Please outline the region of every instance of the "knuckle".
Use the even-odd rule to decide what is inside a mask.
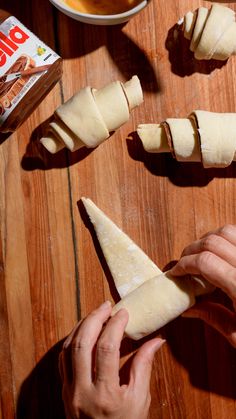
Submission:
[[[75,389],[71,397],[71,404],[73,411],[73,412],[78,413],[82,410],[83,410],[89,400],[91,399],[92,395],[89,390],[88,388],[82,388],[78,389],[79,388]]]
[[[220,228],[219,233],[222,236],[226,236],[226,237],[234,231],[236,230],[236,226],[232,224],[228,224],[224,225],[224,226]]]
[[[206,267],[212,265],[212,264],[214,261],[214,256],[210,251],[206,250],[204,250],[204,251],[197,255],[197,259],[196,262],[198,267],[201,273],[202,270],[202,267]]]
[[[210,251],[210,252],[214,251],[219,241],[219,236],[215,235],[216,234],[212,234],[210,235],[205,237],[201,242],[201,250],[204,251]]]
[[[77,398],[73,397],[71,404],[73,412],[76,414],[78,414],[80,410],[82,407],[82,403],[81,403],[79,398],[75,397]]]
[[[148,370],[152,368],[152,366],[154,358],[152,355],[149,355],[145,354],[145,355],[140,352],[140,354],[138,354],[139,359],[140,363],[145,364],[145,365]]]
[[[88,314],[87,319],[90,318],[92,318],[97,317],[97,316],[99,312],[99,311],[100,310],[96,309],[92,311]]]
[[[114,417],[116,413],[120,410],[120,402],[119,398],[115,398],[110,395],[102,393],[99,393],[95,398],[94,403],[96,412],[100,412],[102,416],[109,417]]]
[[[78,336],[72,341],[71,348],[72,346],[72,350],[76,350],[83,349],[91,348],[92,344],[91,339],[85,336]]]
[[[104,339],[103,339],[98,342],[97,349],[99,352],[106,353],[113,353],[117,351],[118,350],[118,346],[112,342]]]

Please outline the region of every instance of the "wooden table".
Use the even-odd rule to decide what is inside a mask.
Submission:
[[[179,164],[168,155],[148,155],[143,149],[134,132],[139,122],[157,122],[169,117],[185,117],[194,109],[234,112],[236,108],[236,59],[232,57],[227,64],[197,63],[188,51],[186,42],[173,43],[173,27],[184,13],[201,5],[210,6],[210,2],[194,0],[153,0],[146,9],[126,25],[113,27],[94,27],[71,20],[54,9],[47,0],[17,2],[0,0],[0,7],[7,8],[64,58],[64,76],[33,114],[15,133],[5,140],[1,138],[0,153],[0,222],[1,228],[0,269],[0,359],[1,419],[13,418],[16,409],[20,418],[64,418],[57,361],[62,341],[80,317],[85,315],[115,293],[106,271],[92,231],[88,229],[84,213],[78,202],[83,195],[89,197],[115,222],[163,269],[172,261],[178,258],[184,246],[208,231],[226,223],[236,223],[236,164],[224,170],[204,170],[200,164]],[[160,334],[168,341],[156,356],[152,378],[152,403],[150,413],[151,419],[235,419],[236,367],[235,352],[219,334],[199,321],[179,318],[161,330]],[[64,150],[53,157],[36,146],[41,131],[38,127],[51,115],[53,110],[80,88],[88,85],[99,87],[113,80],[128,80],[134,73],[140,76],[146,102],[134,111],[130,121],[97,149],[90,152],[84,150],[70,154]],[[125,342],[124,353],[130,352],[138,347],[140,343]],[[235,3],[230,6],[236,10]]]

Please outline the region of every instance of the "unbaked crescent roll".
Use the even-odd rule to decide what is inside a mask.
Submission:
[[[204,167],[207,168],[213,167],[222,168],[229,166],[236,158],[236,113],[217,113],[200,110],[195,110],[187,119],[175,118],[170,118],[160,124],[140,124],[136,130],[143,144],[144,149],[148,152],[153,153],[159,153],[169,151],[179,161],[194,162],[198,162],[202,161]]]
[[[139,80],[137,76],[133,76],[128,82],[122,83],[118,81],[113,82],[98,90],[90,87],[83,88],[55,111],[55,118],[53,122],[49,124],[47,136],[42,137],[40,141],[49,152],[55,153],[65,147],[71,151],[75,151],[84,146],[91,148],[95,148],[110,136],[110,133],[116,130],[128,121],[130,113],[135,107],[142,103],[143,99],[142,89]]]
[[[184,18],[183,27],[184,37],[190,41],[190,50],[194,52],[195,58],[199,60],[207,60],[211,59],[224,60],[228,59],[231,55],[236,54],[236,31],[235,12],[231,9],[225,6],[217,4],[213,4],[210,10],[204,7],[201,7],[194,12],[188,12]]]

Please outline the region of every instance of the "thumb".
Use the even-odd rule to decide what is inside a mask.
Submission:
[[[130,375],[130,385],[138,390],[139,388],[142,392],[149,389],[151,375],[153,359],[156,352],[165,342],[165,340],[158,338],[149,341],[143,344],[136,354],[134,358],[131,366]]]
[[[214,328],[224,336],[230,342],[232,346],[236,347],[236,314],[225,307],[223,305],[211,302],[202,302],[197,304],[187,311],[181,315],[183,317],[194,318],[198,318],[204,320],[208,324]]]

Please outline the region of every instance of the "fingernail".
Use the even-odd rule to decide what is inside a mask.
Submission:
[[[108,300],[106,301],[101,305],[100,305],[99,309],[103,310],[104,309],[110,308],[111,306],[111,302]]]
[[[121,308],[116,314],[120,314],[127,317],[128,313],[128,312],[125,308]]]
[[[154,346],[154,350],[155,352],[160,349],[163,345],[165,342],[166,344],[166,340],[159,338],[158,339],[155,345]]]

